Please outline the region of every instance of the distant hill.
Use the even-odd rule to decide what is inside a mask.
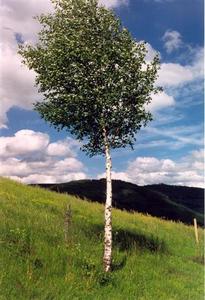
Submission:
[[[200,188],[181,186],[175,186],[163,184],[157,184],[155,185],[147,185],[146,187],[152,190],[163,193],[164,194],[169,197],[169,199],[175,202],[185,206],[202,214],[204,213],[204,189]]]
[[[193,218],[197,218],[198,223],[203,227],[203,202],[204,190],[200,188],[185,187],[177,186],[171,186],[162,184],[156,185],[140,186],[119,180],[113,180],[113,206],[120,209],[130,211],[136,211],[149,214],[158,217],[176,221],[180,221],[189,224],[193,223]],[[103,203],[105,202],[106,184],[104,178],[99,180],[81,180],[58,184],[38,184],[42,187],[62,193],[66,193],[80,197],[82,199]]]

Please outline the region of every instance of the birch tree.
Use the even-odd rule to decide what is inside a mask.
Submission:
[[[160,88],[155,85],[159,64],[159,59],[157,55],[148,65],[146,61],[146,48],[145,43],[136,41],[122,24],[112,11],[98,5],[97,0],[53,0],[54,12],[46,15],[41,15],[36,18],[41,25],[41,29],[38,34],[38,42],[34,45],[21,45],[19,51],[23,58],[23,63],[36,72],[36,85],[43,96],[43,100],[34,104],[35,108],[41,116],[58,130],[65,129],[83,143],[82,149],[90,156],[98,154],[105,156],[106,166],[106,181],[107,187],[105,207],[104,254],[103,259],[105,272],[111,271],[112,247],[112,227],[111,212],[112,208],[111,149],[129,146],[134,147],[136,133],[151,120],[151,114],[144,109],[151,100],[151,94],[159,92]]]

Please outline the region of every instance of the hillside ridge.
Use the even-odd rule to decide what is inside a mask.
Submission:
[[[203,227],[203,213],[204,205],[203,207],[204,190],[201,188],[174,186],[162,184],[155,185],[139,186],[132,183],[119,180],[113,180],[113,206],[120,209],[130,211],[134,211],[151,214],[150,215],[170,220],[179,221],[189,224],[193,224],[193,218],[197,218],[199,224]],[[106,187],[105,179],[98,180],[94,179],[90,180],[86,179],[84,180],[80,180],[56,184],[37,184],[40,186],[61,193],[66,193],[80,197],[80,198],[101,203],[104,203],[105,199]]]

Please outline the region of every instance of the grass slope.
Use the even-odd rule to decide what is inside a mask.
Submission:
[[[117,208],[136,211],[138,212],[147,213],[151,215],[176,221],[181,221],[187,224],[193,224],[193,218],[195,218],[202,227],[204,223],[203,212],[203,189],[162,185],[144,186],[137,186],[137,185],[119,180],[113,180],[113,205]],[[57,184],[43,184],[40,186],[56,191],[76,195],[82,199],[86,198],[92,201],[96,201],[102,203],[105,201],[106,184],[104,179],[99,180],[80,180]]]
[[[59,194],[38,188],[30,187],[2,178],[0,182],[0,300],[25,299],[88,300],[156,300],[184,300],[203,299],[203,267],[201,258],[203,246],[203,230],[199,230],[200,245],[196,248],[193,227],[167,221],[136,213],[131,214],[114,209],[113,214],[114,237],[112,274],[105,275],[102,271],[103,210],[103,206],[96,203],[90,203],[67,195]],[[64,221],[67,204],[71,205],[72,216],[70,225]]]

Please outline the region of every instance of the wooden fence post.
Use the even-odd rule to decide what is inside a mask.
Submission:
[[[195,217],[194,220],[194,227],[195,235],[196,243],[199,244],[198,230],[197,227],[197,221]]]
[[[67,242],[69,242],[71,239],[71,229],[72,215],[71,206],[72,205],[68,204],[65,212],[64,224],[65,240]]]

